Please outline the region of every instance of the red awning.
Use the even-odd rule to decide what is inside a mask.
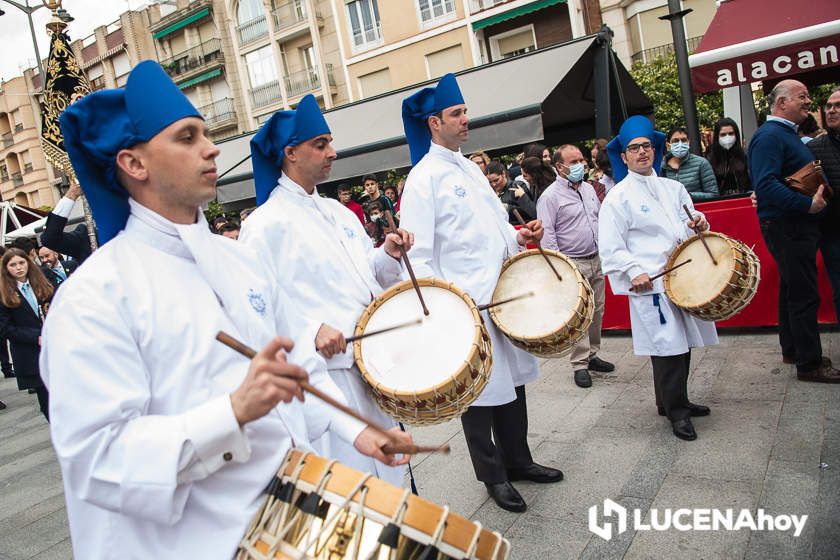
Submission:
[[[795,4],[787,0],[728,0],[721,3],[696,52],[689,57],[694,90],[699,93],[775,78],[781,78],[840,65],[840,0],[803,0]]]

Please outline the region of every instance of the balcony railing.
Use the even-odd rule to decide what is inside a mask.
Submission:
[[[631,58],[632,63],[641,62],[646,64],[662,57],[668,56],[674,53],[674,46],[672,42],[668,44],[654,47],[633,54]],[[694,52],[697,48],[703,37],[703,35],[687,39],[687,45],[689,53]]]
[[[511,0],[470,0],[470,12],[473,13],[490,8],[503,3],[510,1]]]
[[[251,89],[250,92],[251,100],[253,108],[261,108],[272,104],[282,99],[282,94],[279,81],[275,80]]]
[[[2,135],[2,140],[3,148],[5,148],[11,146],[14,142],[13,136],[11,132]]]
[[[168,59],[164,60],[161,64],[170,76],[175,77],[186,73],[192,70],[204,67],[214,62],[220,62],[224,60],[224,55],[220,38],[213,38],[198,45],[177,54]]]
[[[237,27],[237,31],[240,45],[244,45],[255,41],[267,36],[268,34],[268,28],[265,16],[260,16],[240,25]]]
[[[15,132],[19,132],[23,130],[24,126],[22,123],[16,123],[14,129]]]
[[[198,108],[198,111],[204,116],[206,124],[212,128],[228,122],[236,122],[236,114],[232,98],[226,98]]]
[[[33,171],[33,164],[31,163],[25,163],[24,166],[23,172],[26,173]]]
[[[11,174],[14,186],[19,186],[23,185],[23,180],[22,175],[20,172],[16,172]]]
[[[284,78],[286,90],[288,97],[297,97],[320,89],[321,85],[318,72],[318,65],[293,73]],[[331,64],[326,64],[325,69],[329,86],[335,86],[335,82],[333,72],[333,68]]]

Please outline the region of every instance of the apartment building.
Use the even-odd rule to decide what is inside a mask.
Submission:
[[[331,0],[341,34],[348,82],[354,100],[373,96],[388,91],[439,77],[443,74],[511,57],[597,31],[601,24],[598,0]]]
[[[667,0],[599,0],[602,20],[614,31],[613,48],[620,59],[628,68],[633,62],[648,62],[660,56],[673,53],[673,40],[669,21],[660,20],[659,17],[669,13]],[[689,52],[698,46],[716,11],[716,0],[682,0],[683,9],[693,10],[683,19]]]

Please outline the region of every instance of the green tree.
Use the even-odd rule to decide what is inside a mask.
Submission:
[[[681,93],[678,78],[676,60],[673,54],[658,58],[646,64],[639,62],[633,64],[630,73],[650,100],[654,109],[655,126],[660,130],[666,131],[672,127],[686,124],[681,102]],[[723,116],[723,106],[722,93],[718,91],[696,96],[696,101],[699,124],[701,128],[712,128],[717,120]]]

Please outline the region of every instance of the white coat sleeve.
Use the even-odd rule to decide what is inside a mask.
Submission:
[[[181,518],[193,482],[211,475],[230,461],[243,462],[249,459],[251,451],[246,437],[235,419],[229,395],[218,396],[179,414],[159,415],[148,413],[151,401],[150,377],[127,314],[118,308],[92,304],[102,300],[93,288],[77,281],[72,292],[60,293],[51,309],[43,331],[43,346],[40,358],[41,374],[51,394],[50,404],[52,441],[66,477],[66,488],[80,499],[102,508],[145,520],[171,525]]]
[[[692,199],[685,187],[681,189],[679,189],[679,212],[682,218],[682,222],[684,226],[685,237],[689,237],[697,233],[686,225],[688,218],[685,214],[683,207],[685,204],[689,209],[694,217],[695,216],[699,215],[705,219],[705,214],[695,209]]]
[[[629,293],[629,289],[632,279],[645,272],[644,268],[636,261],[627,245],[628,225],[619,208],[612,204],[605,203],[600,208],[598,224],[599,255],[600,255],[603,272],[610,276],[612,289],[617,293]]]
[[[410,262],[417,278],[435,277],[433,265],[435,261],[435,252],[436,212],[433,186],[429,177],[425,176],[414,177],[409,175],[401,201],[401,228],[414,233],[415,243],[409,252]]]
[[[381,287],[385,289],[402,280],[403,268],[400,260],[394,258],[386,253],[384,248],[384,244],[378,248],[375,248],[370,238],[360,224],[356,234],[364,244],[368,258],[368,262],[373,275]]]

